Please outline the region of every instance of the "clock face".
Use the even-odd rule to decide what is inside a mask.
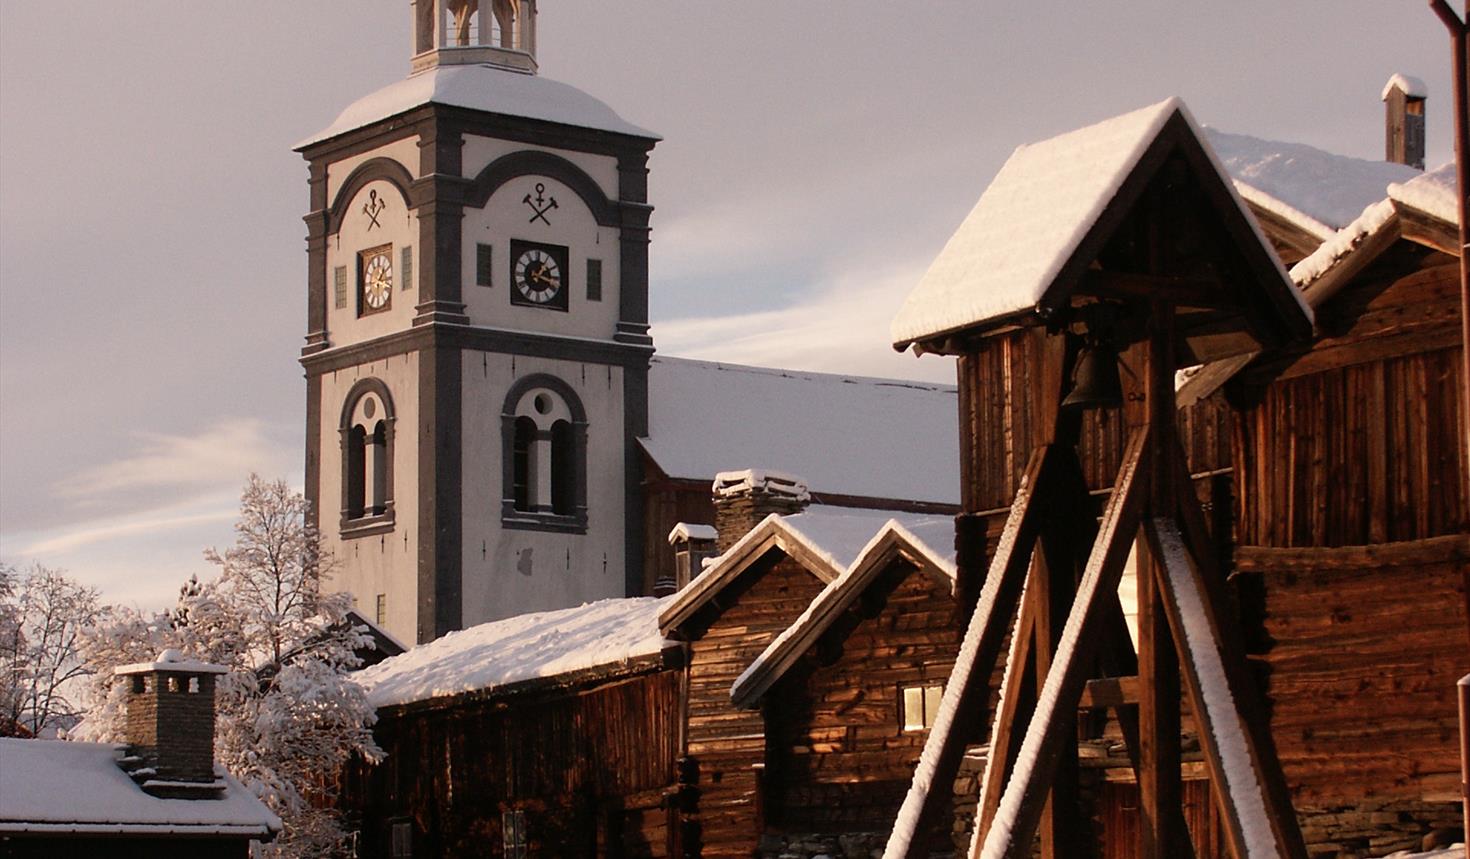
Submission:
[[[361,286],[361,302],[360,309],[362,313],[376,312],[388,309],[391,300],[393,283],[391,253],[391,246],[385,246],[361,252],[360,258]]]
[[[512,241],[512,267],[511,278],[514,288],[511,298],[514,303],[563,310],[567,309],[566,271],[567,267],[567,248],[559,246],[528,242]]]

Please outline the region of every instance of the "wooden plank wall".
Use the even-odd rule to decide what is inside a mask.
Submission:
[[[691,638],[688,671],[687,754],[697,762],[698,818],[704,857],[749,857],[757,845],[761,830],[758,812],[757,767],[766,761],[764,722],[761,711],[736,709],[731,703],[730,690],[735,680],[777,634],[793,623],[825,585],[801,564],[778,553],[754,563],[742,578],[715,598],[724,608],[711,618],[697,618],[705,629]]]
[[[662,478],[653,462],[645,457],[645,474],[650,476],[644,485],[644,529],[643,558],[644,594],[653,594],[653,585],[661,577],[674,577],[675,571],[673,551],[666,537],[678,522],[711,524],[715,522],[714,509],[709,482],[697,483]]]
[[[382,713],[375,735],[388,756],[378,767],[359,766],[346,778],[342,807],[362,821],[360,856],[387,857],[388,821],[404,817],[414,822],[417,855],[481,857],[501,855],[501,813],[509,808],[526,811],[533,855],[667,856],[663,791],[673,785],[677,737],[679,671],[662,671],[582,689],[537,696],[529,693],[506,700],[466,701],[451,707]]]
[[[903,731],[899,706],[900,689],[905,686],[945,684],[963,636],[948,578],[938,579],[899,559],[863,595],[871,607],[863,618],[851,614],[835,623],[818,646],[767,694],[768,773],[780,788],[770,796],[769,824],[780,831],[792,833],[832,833],[886,830],[898,812],[928,731]],[[822,664],[821,657],[841,652],[832,663]]]
[[[1470,567],[1470,536],[1458,535],[1413,543],[1333,549],[1269,549],[1241,547],[1237,568],[1259,588],[1261,627],[1251,649],[1266,671],[1271,702],[1271,729],[1297,805],[1325,807],[1377,799],[1455,799],[1459,787],[1456,681],[1470,670],[1470,648],[1466,648],[1465,583]]]

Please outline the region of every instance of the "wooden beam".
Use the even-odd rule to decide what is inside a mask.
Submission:
[[[1085,272],[1077,290],[1081,294],[1102,298],[1135,299],[1152,299],[1162,297],[1182,306],[1203,308],[1240,309],[1240,305],[1218,279],[1212,278],[1133,273],[1093,269]]]
[[[1232,680],[1218,618],[1210,590],[1175,521],[1157,517],[1145,523],[1145,530],[1162,572],[1158,579],[1160,594],[1179,656],[1183,677],[1229,845],[1236,859],[1264,857],[1306,858],[1305,848],[1289,806],[1284,812],[1272,802],[1267,769],[1275,763],[1264,759],[1254,740],[1252,728],[1239,706],[1240,692]]]
[[[982,734],[991,677],[1016,610],[1041,523],[1051,478],[1059,453],[1055,447],[1045,446],[1035,449],[1020,484],[945,691],[940,708],[885,850],[887,859],[927,856],[923,836],[933,827],[952,796],[954,779],[971,736]]]
[[[1159,563],[1141,540],[1137,548],[1139,664],[1139,741],[1138,768],[1140,822],[1138,852],[1139,859],[1173,859],[1189,851],[1188,832],[1178,830],[1179,816],[1174,811],[1182,806],[1180,723],[1180,688],[1178,660],[1165,619],[1158,585]]]
[[[972,845],[982,842],[993,821],[1006,778],[1013,768],[1024,734],[1016,728],[1030,719],[1035,707],[1036,673],[1032,650],[1035,626],[1036,606],[1031,590],[1031,580],[1028,576],[1027,589],[1008,653],[999,706],[990,740],[990,748],[982,778],[974,831],[972,835]]]
[[[1138,676],[1096,678],[1086,682],[1078,707],[1084,709],[1115,709],[1138,704],[1140,694],[1139,685],[1140,681]]]
[[[988,833],[978,854],[986,859],[1029,859],[1031,847],[1063,743],[1076,741],[1065,729],[1067,712],[1075,712],[1086,680],[1087,655],[1082,652],[1092,646],[1105,622],[1105,604],[1115,596],[1132,539],[1137,530],[1148,486],[1148,465],[1144,457],[1149,435],[1148,429],[1140,429],[1130,438],[1116,484],[1056,653],[1053,669],[1044,682],[1036,712],[1029,724],[1018,761],[1018,767],[1008,783],[992,828]]]

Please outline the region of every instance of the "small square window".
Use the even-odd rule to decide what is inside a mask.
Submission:
[[[508,859],[523,859],[528,855],[528,840],[526,830],[525,814],[522,809],[503,811],[502,818],[503,846],[503,855]]]
[[[943,685],[905,686],[901,689],[900,707],[900,720],[905,731],[920,731],[932,728],[942,699]]]
[[[587,300],[600,302],[602,298],[602,261],[598,259],[587,259],[586,280]]]
[[[200,678],[196,676],[189,678],[188,687],[188,692],[191,694],[196,694],[200,692]]]
[[[168,676],[166,687],[168,692],[173,693],[178,693],[181,689],[178,676]]]
[[[333,275],[334,307],[338,309],[345,309],[347,305],[347,266],[338,266],[334,268]]]

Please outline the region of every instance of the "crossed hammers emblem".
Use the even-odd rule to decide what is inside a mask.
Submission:
[[[370,220],[367,230],[381,226],[378,220],[378,216],[386,206],[386,201],[379,199],[376,190],[371,190],[369,196],[369,200],[364,204],[363,211]]]
[[[523,199],[523,203],[529,206],[534,213],[527,223],[534,223],[538,220],[551,225],[545,214],[551,210],[559,207],[555,197],[545,197],[545,184],[537,182],[535,186],[535,197],[528,193]]]

